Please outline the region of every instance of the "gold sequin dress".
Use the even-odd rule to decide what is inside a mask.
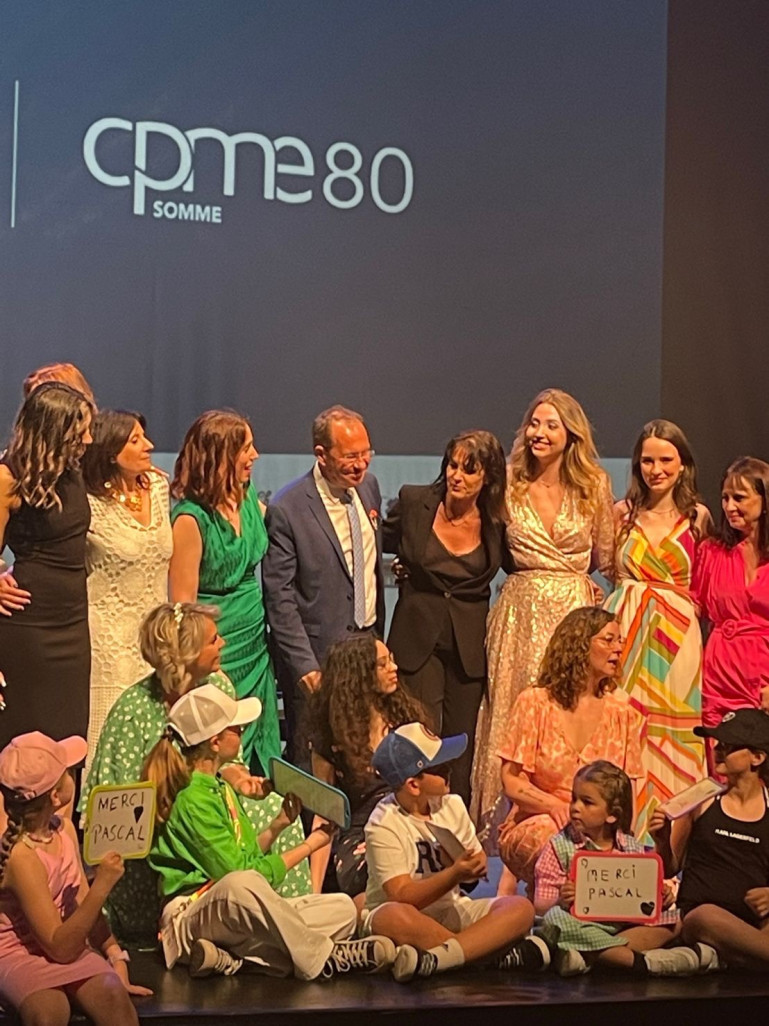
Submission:
[[[517,695],[536,681],[544,650],[556,626],[570,610],[595,603],[588,573],[593,555],[596,567],[604,573],[611,573],[614,551],[614,532],[611,489],[608,478],[604,478],[596,511],[592,516],[581,511],[576,496],[567,489],[552,528],[552,535],[546,531],[527,494],[520,498],[508,487],[506,503],[509,519],[505,537],[517,569],[507,577],[499,598],[489,613],[486,643],[488,662],[488,694],[481,704],[476,734],[473,770],[471,813],[487,852],[497,853],[497,829],[510,807],[501,790],[499,752],[507,738],[510,713]]]

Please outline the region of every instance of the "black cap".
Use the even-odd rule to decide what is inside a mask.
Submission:
[[[693,729],[694,734],[703,737],[711,737],[725,744],[742,746],[769,752],[769,715],[758,709],[752,708],[742,708],[725,713],[718,725],[711,728],[699,726]]]

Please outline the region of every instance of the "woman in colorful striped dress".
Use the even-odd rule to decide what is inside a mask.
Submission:
[[[620,622],[624,641],[622,679],[632,703],[645,718],[647,733],[646,755],[647,784],[636,819],[636,836],[644,838],[653,807],[705,775],[704,747],[691,731],[701,720],[702,639],[696,610],[690,594],[691,577],[696,547],[712,526],[709,511],[697,502],[696,471],[689,443],[680,428],[667,420],[653,420],[643,427],[632,454],[632,479],[626,498],[615,506],[618,530],[616,588],[604,605]]]

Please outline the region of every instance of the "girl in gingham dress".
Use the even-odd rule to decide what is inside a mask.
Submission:
[[[588,972],[594,964],[630,971],[636,975],[692,975],[716,964],[713,950],[707,946],[667,948],[681,930],[677,913],[669,908],[673,894],[667,891],[659,917],[648,926],[580,921],[570,913],[576,887],[570,876],[572,859],[581,850],[644,853],[644,846],[629,833],[633,813],[632,784],[625,772],[606,760],[598,760],[580,769],[574,778],[570,811],[570,823],[546,845],[535,866],[535,910],[543,919],[539,933],[553,950],[555,970],[564,976]]]

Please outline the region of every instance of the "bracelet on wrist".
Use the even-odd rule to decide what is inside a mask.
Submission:
[[[121,962],[130,963],[130,954],[124,949],[118,949],[107,956],[107,961],[113,966],[117,963]]]

